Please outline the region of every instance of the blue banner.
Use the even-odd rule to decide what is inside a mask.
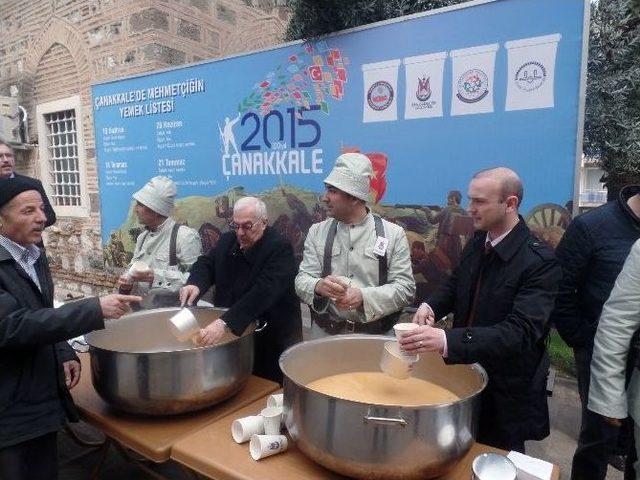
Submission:
[[[131,194],[156,175],[167,175],[178,183],[179,199],[176,217],[210,237],[209,247],[227,224],[234,198],[250,193],[264,196],[273,223],[290,237],[299,254],[309,224],[325,216],[319,195],[336,157],[343,151],[361,151],[370,157],[377,177],[372,181],[372,207],[406,227],[411,243],[426,253],[436,248],[439,224],[437,218],[453,189],[465,195],[470,176],[479,169],[507,164],[520,175],[526,187],[522,212],[552,238],[568,221],[564,206],[572,199],[579,115],[585,0],[501,0],[387,22],[332,36],[319,42],[290,44],[269,50],[101,84],[93,85],[93,107],[101,199],[102,233],[108,262],[116,266],[125,263],[139,229],[133,219]],[[448,228],[463,241],[468,232],[461,222]],[[449,269],[445,246],[444,269]]]

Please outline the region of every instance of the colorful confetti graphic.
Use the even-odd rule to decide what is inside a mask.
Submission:
[[[347,72],[348,60],[339,49],[329,47],[325,41],[321,41],[315,44],[305,44],[299,52],[289,56],[286,63],[278,65],[273,71],[267,73],[262,81],[255,84],[251,93],[239,104],[238,109],[241,114],[251,111],[255,111],[263,116],[280,105],[297,107],[296,115],[300,116],[300,110],[308,109],[313,105],[318,105],[321,111],[328,115],[330,99],[341,101],[345,94],[345,86],[348,77]]]

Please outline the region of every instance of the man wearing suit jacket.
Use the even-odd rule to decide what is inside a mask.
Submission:
[[[549,434],[549,420],[546,389],[546,378],[549,362],[545,341],[548,333],[548,320],[562,273],[551,248],[533,235],[518,212],[523,196],[523,185],[516,173],[504,166],[478,172],[471,180],[468,191],[470,212],[477,234],[465,245],[460,263],[448,280],[419,307],[413,321],[422,325],[404,334],[400,341],[402,349],[413,354],[434,351],[440,353],[448,364],[467,364],[478,362],[486,369],[489,379],[488,384],[481,397],[477,441],[494,447],[523,452],[525,440],[541,440]],[[433,327],[434,321],[454,312],[453,328],[446,331]]]
[[[200,332],[198,339],[200,345],[212,345],[218,342],[227,329],[239,337],[251,322],[255,321],[267,327],[256,333],[255,345],[254,374],[281,383],[282,377],[278,362],[280,354],[288,347],[302,340],[300,303],[294,289],[294,279],[297,271],[292,246],[267,224],[267,213],[265,203],[254,197],[244,197],[236,202],[230,227],[234,231],[223,234],[216,247],[198,259],[192,267],[186,286],[180,290],[181,303],[191,305],[211,287],[215,285],[214,304],[219,307],[228,307],[228,311]]]
[[[85,299],[70,303],[59,308],[53,309],[53,284],[46,257],[38,247],[46,219],[42,199],[35,184],[30,178],[0,179],[0,478],[7,480],[57,479],[57,432],[69,421],[77,421],[78,417],[69,390],[78,383],[81,374],[79,359],[65,340],[104,327],[104,318],[118,318],[129,310],[128,302],[141,301],[140,297],[117,295]]]
[[[634,432],[636,451],[640,448],[640,372],[636,364],[629,385],[625,388],[627,359],[632,348],[638,348],[631,343],[632,335],[640,328],[640,240],[635,242],[609,297],[604,305],[595,337],[591,368],[590,387],[588,397],[588,409],[605,417],[606,421],[615,426],[620,426],[621,420],[630,416],[634,422]],[[640,474],[640,462],[636,461],[634,466],[637,479]]]
[[[14,173],[15,165],[15,158],[13,150],[11,146],[0,138],[0,178],[16,178],[29,179],[35,183],[37,190],[40,194],[44,203],[44,211],[46,218],[45,227],[52,225],[56,222],[56,214],[44,190],[42,183],[37,179]]]

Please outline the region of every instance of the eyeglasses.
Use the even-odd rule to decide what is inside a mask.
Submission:
[[[233,221],[229,223],[229,228],[232,230],[236,231],[241,229],[245,231],[249,231],[253,229],[253,227],[258,223],[251,222],[247,222],[240,224],[237,223]]]

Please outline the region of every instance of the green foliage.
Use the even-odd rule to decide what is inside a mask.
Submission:
[[[548,347],[549,355],[552,366],[565,375],[572,377],[576,377],[576,369],[573,351],[561,338],[555,329],[552,329],[550,335]]]
[[[610,186],[616,186],[633,181],[640,181],[640,2],[636,0],[601,0],[592,4],[586,104],[584,150],[586,155],[598,159]]]
[[[315,38],[330,33],[362,25],[410,14],[461,3],[466,0],[322,0],[290,0],[289,5],[292,15],[287,29],[286,38],[290,40]]]

